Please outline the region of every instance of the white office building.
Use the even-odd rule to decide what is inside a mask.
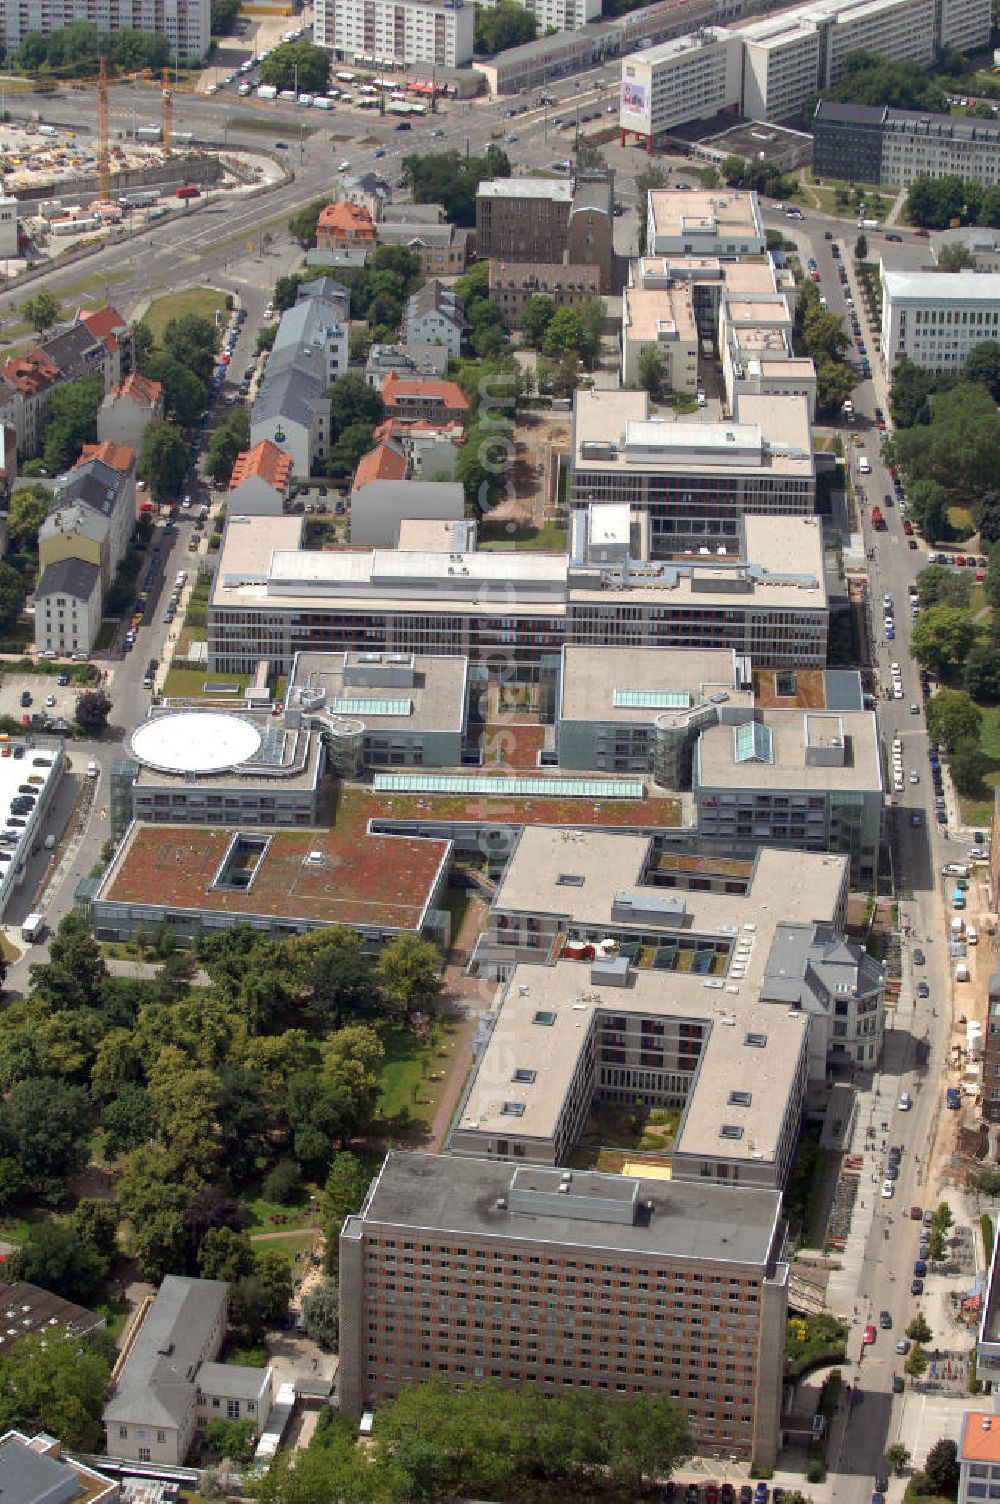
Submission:
[[[633,135],[649,143],[679,125],[694,120],[708,120],[724,110],[738,110],[741,96],[742,45],[738,35],[718,26],[706,28],[630,55],[622,60],[620,122],[622,137]]]
[[[378,64],[408,64],[417,62],[452,68],[470,63],[473,50],[473,5],[465,0],[316,0],[314,42],[332,53],[337,60]]]
[[[934,372],[959,371],[972,347],[979,342],[1000,338],[1000,274],[965,271],[950,273],[889,271],[881,267],[883,303],[881,348],[887,368],[892,371],[903,358]]]
[[[647,256],[714,257],[730,258],[762,255],[766,249],[766,236],[756,193],[727,190],[683,191],[664,189],[649,192],[647,204]]]
[[[776,15],[745,28],[741,34],[743,42],[743,111],[749,118],[757,120],[787,120],[797,114],[806,98],[816,90],[820,67],[820,31],[809,16],[796,11]]]
[[[590,22],[600,20],[602,13],[602,0],[519,0],[526,10],[537,19],[540,35],[558,32],[578,30]],[[494,8],[498,0],[478,0],[487,8]]]

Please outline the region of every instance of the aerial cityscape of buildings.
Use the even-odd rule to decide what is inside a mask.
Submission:
[[[0,1443],[0,1504],[176,1504],[178,1491],[256,1483],[279,1451],[313,1446],[303,1414],[339,1409],[337,1442],[379,1458],[379,1416],[417,1384],[629,1404],[671,1401],[689,1428],[692,1477],[642,1477],[683,1504],[777,1504],[814,1487],[845,1504],[988,1504],[1000,1490],[1000,1282],[994,1228],[1000,1194],[1000,971],[995,970],[1000,847],[992,692],[973,693],[967,673],[995,651],[991,492],[952,495],[936,530],[911,492],[944,462],[910,458],[978,346],[1000,347],[1000,247],[986,212],[941,213],[933,242],[905,217],[918,178],[1000,184],[1000,126],[988,100],[956,96],[953,115],[823,98],[870,54],[922,70],[989,47],[988,0],[814,0],[775,12],[756,0],[666,0],[603,19],[600,0],[523,0],[537,39],[484,57],[470,0],[316,0],[311,39],[330,58],[330,96],[270,87],[290,141],[261,140],[303,255],[276,233],[257,168],[219,192],[234,244],[199,272],[205,205],[139,176],[100,249],[129,255],[130,290],[18,308],[26,227],[37,215],[12,144],[0,138],[0,252],[16,333],[0,366],[0,569],[29,581],[0,642],[0,900],[9,1006],[0,1083],[0,1211],[0,1382],[60,1339],[108,1359],[86,1444],[54,1434],[67,1411],[13,1410]],[[80,20],[166,36],[174,68],[210,57],[209,2],[7,0],[0,46]],[[142,320],[164,246],[211,298],[205,406],[180,423],[186,370]],[[87,1154],[64,1184],[15,1165],[26,1060],[71,1090]],[[106,1275],[76,1285],[54,1258],[41,1280],[36,1225],[107,1243]],[[420,158],[441,149],[468,178],[460,213],[416,189]],[[81,974],[72,1026],[47,995],[66,954],[59,924],[105,979]],[[189,1109],[210,1170],[179,1154],[159,1187],[167,1111]],[[983,384],[955,423],[955,450],[992,444],[993,387]],[[86,380],[94,421],[60,453],[52,438]],[[233,179],[239,116],[203,150]],[[247,110],[272,102],[239,68],[225,83]],[[902,362],[924,406],[905,422],[894,379]],[[174,432],[180,449],[165,480],[151,448]],[[146,1201],[158,1221],[149,1244],[136,1235]],[[223,1167],[239,1135],[245,1183]],[[931,1476],[942,1438],[954,1477]]]

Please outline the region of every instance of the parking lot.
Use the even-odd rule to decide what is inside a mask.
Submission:
[[[74,718],[77,699],[82,687],[73,683],[59,686],[56,675],[22,674],[4,673],[0,682],[0,714],[20,719],[26,715],[46,715],[51,718],[63,718],[69,722]],[[30,697],[30,703],[21,703],[26,695]]]

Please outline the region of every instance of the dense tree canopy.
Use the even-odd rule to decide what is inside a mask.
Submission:
[[[158,503],[176,499],[183,484],[187,469],[188,452],[183,437],[175,427],[167,423],[153,422],[146,428],[138,466],[139,475],[147,482],[152,499]]]
[[[1000,470],[1000,414],[985,388],[964,383],[933,397],[930,421],[897,432],[893,439],[894,452],[909,481],[933,480],[945,488],[953,500],[971,503],[979,493],[992,487]]]
[[[103,383],[99,377],[89,377],[56,386],[51,394],[45,430],[43,457],[47,469],[54,475],[69,469],[79,457],[84,444],[94,442],[97,436],[96,417],[103,395]]]
[[[476,195],[479,183],[485,179],[509,177],[511,173],[510,161],[505,152],[492,142],[483,156],[467,157],[455,149],[421,155],[415,154],[404,157],[402,178],[404,186],[409,187],[415,203],[439,203],[443,205],[447,219],[462,227],[473,227],[476,217]]]
[[[887,105],[901,109],[918,109],[926,112],[948,114],[949,105],[944,91],[918,63],[906,61],[898,61],[877,53],[859,52],[846,57],[844,75],[833,85],[823,90],[821,96],[813,95],[808,98],[803,109],[803,118],[806,129],[811,129],[817,98],[866,105]]]
[[[260,66],[260,82],[272,85],[281,90],[289,90],[297,87],[300,92],[323,93],[330,82],[330,56],[325,50],[303,39],[276,46]]]
[[[479,4],[475,8],[474,37],[474,50],[477,55],[490,56],[507,49],[533,40],[537,34],[538,24],[534,16],[514,0],[499,0],[492,9]]]
[[[111,73],[137,71],[146,68],[158,71],[168,64],[171,56],[169,42],[165,35],[126,28],[110,32],[98,29],[94,24],[83,20],[70,22],[52,33],[28,32],[17,51],[18,66],[29,72],[57,71],[61,78],[96,74],[102,54]]]

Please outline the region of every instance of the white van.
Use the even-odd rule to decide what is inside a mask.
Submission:
[[[858,462],[859,473],[863,475],[867,475],[871,473],[871,466],[869,460],[865,455],[860,455]]]
[[[970,923],[967,927],[966,932],[966,940],[968,945],[978,945],[978,936],[977,931],[974,925]]]

